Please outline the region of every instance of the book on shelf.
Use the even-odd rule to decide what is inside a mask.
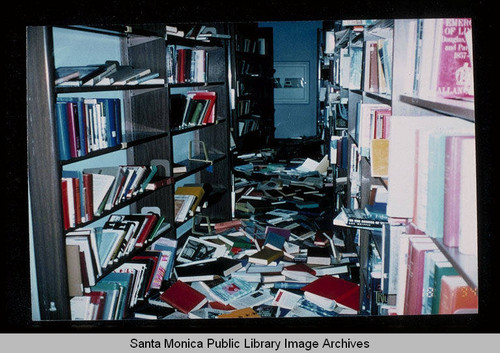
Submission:
[[[187,218],[189,214],[189,212],[192,206],[196,199],[196,195],[179,195],[179,194],[174,196],[175,216],[175,221],[179,223],[184,222]]]
[[[371,139],[370,153],[370,157],[371,177],[380,177],[385,178],[388,176],[389,150],[389,139]]]
[[[159,281],[168,280],[171,276],[173,268],[175,261],[175,257],[178,244],[178,241],[174,239],[170,239],[165,237],[161,237],[154,241],[151,245],[151,250],[161,251],[162,255],[162,261],[166,262],[165,270],[164,271],[163,278],[157,280]]]
[[[79,245],[75,244],[66,244],[66,260],[67,264],[68,284],[68,292],[69,296],[79,296],[83,295],[84,289],[83,281],[82,276],[82,270],[80,258],[80,249]]]
[[[438,259],[434,258],[431,259],[429,266],[433,266],[433,270],[430,274],[429,281],[432,282],[428,285],[432,285],[432,295],[430,298],[430,303],[426,307],[427,312],[429,311],[428,306],[430,306],[430,314],[439,314],[440,303],[441,295],[441,288],[442,282],[441,280],[443,276],[454,276],[459,275],[457,271],[453,265],[447,260],[442,258]]]
[[[182,186],[178,186],[175,191],[175,195],[191,195],[195,196],[195,198],[188,212],[189,215],[194,215],[194,214],[199,206],[201,206],[201,202],[203,199],[205,193],[205,189],[200,185],[192,185],[188,186],[184,185]]]
[[[425,241],[415,241],[415,239],[410,239],[409,242],[406,284],[406,289],[404,307],[404,313],[407,315],[416,315],[421,314],[422,302],[423,277],[424,261],[426,252],[437,250],[437,246],[427,236]]]
[[[458,99],[473,100],[474,96],[473,68],[472,35],[472,20],[468,18],[448,18],[444,19],[422,19],[417,21],[416,34],[414,93],[420,96],[429,97],[437,97],[449,99]]]
[[[145,285],[145,279],[146,273],[149,273],[148,265],[144,262],[133,261],[129,261],[122,264],[112,272],[117,273],[127,273],[131,274],[132,278],[131,286],[127,305],[131,307],[135,306],[138,302],[143,299],[144,291],[146,290]]]
[[[95,234],[90,230],[86,230],[77,232],[77,231],[68,233],[65,238],[65,246],[74,245],[78,246],[78,253],[79,260],[73,257],[67,260],[72,262],[75,267],[78,262],[80,264],[81,278],[84,291],[95,284],[98,277],[101,273],[101,268],[97,251],[97,242],[95,238]],[[78,254],[73,250],[67,255],[71,256],[75,256]],[[72,281],[76,279],[72,276],[71,278]]]
[[[383,214],[376,212],[371,212],[370,207],[366,207],[361,209],[346,208],[344,207],[339,215],[340,217],[339,219],[347,226],[359,227],[363,227],[382,228],[383,224],[387,222],[387,217]]]
[[[192,311],[199,309],[208,303],[207,298],[202,294],[198,291],[193,288],[188,284],[181,281],[176,281],[167,289],[161,294],[160,298],[167,303],[176,309],[183,313],[187,314]]]
[[[468,285],[461,275],[456,275],[454,276],[443,276],[441,279],[441,290],[439,310],[439,314],[449,314],[472,313],[477,313],[478,309],[478,298],[477,291]]]

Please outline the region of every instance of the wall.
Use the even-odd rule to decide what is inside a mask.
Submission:
[[[312,136],[316,134],[317,96],[317,81],[318,77],[317,68],[318,57],[317,52],[317,31],[322,25],[322,21],[298,21],[294,22],[266,22],[258,23],[260,27],[273,27],[273,41],[274,61],[309,61],[309,104],[275,104],[275,138],[289,138],[305,136]]]

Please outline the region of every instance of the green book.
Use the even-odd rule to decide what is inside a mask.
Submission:
[[[451,263],[448,260],[443,262],[438,262],[435,264],[434,275],[434,286],[432,308],[432,314],[438,314],[439,312],[440,295],[441,287],[441,278],[444,276],[449,276],[458,275],[458,273]]]
[[[197,125],[202,111],[203,109],[203,103],[200,101],[198,101],[195,106],[193,113],[193,114],[190,121],[190,125]]]

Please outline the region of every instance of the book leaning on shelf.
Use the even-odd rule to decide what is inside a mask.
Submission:
[[[164,79],[159,78],[159,73],[154,73],[148,68],[140,68],[127,65],[120,65],[119,62],[108,60],[104,64],[100,64],[81,66],[65,66],[56,68],[55,73],[55,83],[57,87],[76,87],[116,85],[158,84],[164,84]]]
[[[386,215],[379,212],[375,212],[369,208],[357,209],[347,208],[343,208],[341,212],[341,217],[345,224],[349,226],[372,227],[380,228],[385,223],[387,223],[388,219]]]
[[[67,229],[77,226],[82,223],[92,221],[96,216],[100,216],[103,212],[111,210],[118,205],[135,197],[150,189],[151,184],[163,183],[162,180],[170,182],[170,178],[158,175],[158,169],[156,165],[150,166],[118,166],[87,168],[81,171],[77,171],[63,170],[62,175],[61,185],[63,204],[63,212],[64,228]],[[161,180],[155,181],[155,177]]]
[[[67,233],[65,238],[67,254],[68,270],[68,279],[70,291],[70,295],[79,295],[89,292],[94,285],[99,281],[104,271],[111,267],[123,258],[129,255],[133,251],[152,243],[155,239],[169,229],[170,225],[158,214],[149,213],[145,214],[121,215],[117,214],[111,215],[102,227],[78,229]],[[169,253],[167,249],[155,247],[148,253],[143,252],[141,256],[156,256],[155,269],[149,288],[158,289],[167,272],[171,271],[173,260],[173,254]]]

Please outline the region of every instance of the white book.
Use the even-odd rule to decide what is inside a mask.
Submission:
[[[99,208],[103,201],[104,202],[113,183],[115,179],[115,177],[109,175],[101,174],[92,174],[93,196],[93,211],[95,215],[99,215]]]
[[[465,254],[477,256],[477,239],[478,235],[477,224],[477,204],[476,181],[476,167],[475,144],[475,139],[463,139],[460,174],[460,198],[459,237],[459,252]]]
[[[299,300],[302,299],[302,296],[282,289],[279,289],[274,298],[271,305],[281,307],[287,309],[292,309]]]

